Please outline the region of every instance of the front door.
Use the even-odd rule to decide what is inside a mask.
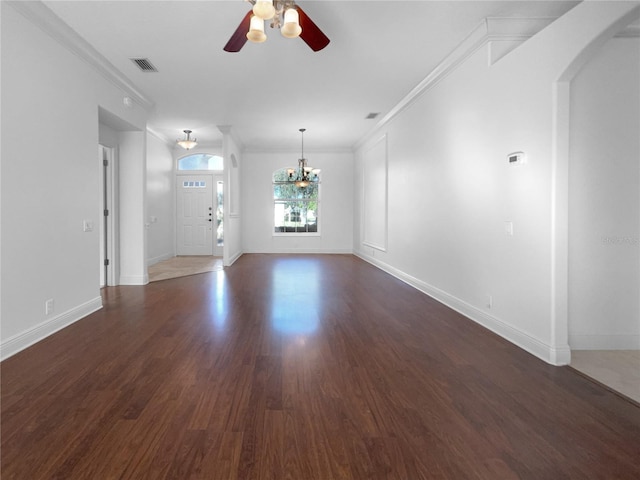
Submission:
[[[187,176],[178,176],[176,188],[177,194],[177,255],[213,255],[214,226],[216,222],[213,193],[214,189],[213,175],[191,175]]]

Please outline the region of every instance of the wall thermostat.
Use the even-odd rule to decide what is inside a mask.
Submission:
[[[516,152],[512,153],[509,153],[507,157],[509,165],[520,165],[525,163],[525,156],[524,152]]]

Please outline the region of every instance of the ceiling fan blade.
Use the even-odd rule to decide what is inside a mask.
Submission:
[[[249,31],[250,21],[253,11],[249,10],[223,49],[228,52],[239,52],[242,47],[243,47],[247,40],[246,34]]]
[[[299,6],[300,5],[296,5],[299,15],[299,22],[302,29],[300,36],[311,49],[316,52],[324,48],[329,44],[330,40]]]

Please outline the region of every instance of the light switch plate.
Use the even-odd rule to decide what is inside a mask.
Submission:
[[[504,222],[505,234],[509,236],[513,236],[513,222],[511,221],[506,221]]]

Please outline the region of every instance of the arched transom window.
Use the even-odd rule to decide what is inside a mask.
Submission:
[[[216,155],[200,153],[202,154],[193,154],[182,157],[178,161],[178,171],[200,171],[223,170],[224,163],[222,157]]]

